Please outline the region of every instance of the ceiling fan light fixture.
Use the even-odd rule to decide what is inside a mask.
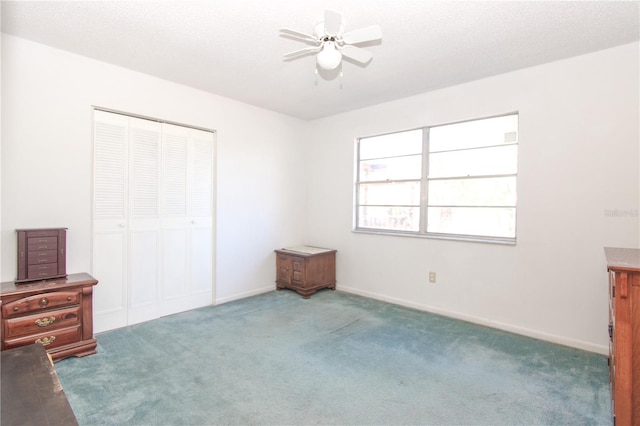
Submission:
[[[340,67],[344,57],[355,63],[366,67],[372,58],[372,54],[356,45],[382,39],[382,31],[378,25],[373,25],[346,33],[344,31],[342,15],[338,12],[330,10],[325,10],[325,19],[316,25],[312,34],[308,34],[287,28],[280,28],[281,36],[304,42],[311,46],[296,50],[285,54],[283,59],[288,60],[317,53],[315,72],[322,70],[331,71]]]
[[[325,70],[332,70],[336,68],[341,64],[342,54],[337,50],[334,42],[326,42],[323,47],[322,51],[318,53],[317,58],[317,63],[319,67]]]

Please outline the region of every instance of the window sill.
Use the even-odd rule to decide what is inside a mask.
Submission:
[[[367,234],[391,236],[420,238],[456,241],[493,244],[515,246],[517,242],[516,239],[502,238],[496,238],[476,236],[453,235],[447,234],[429,234],[406,232],[401,232],[373,229],[352,229],[353,233]]]

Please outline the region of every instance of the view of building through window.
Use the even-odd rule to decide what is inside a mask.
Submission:
[[[490,240],[516,241],[516,192],[518,133],[518,114],[501,116],[446,125],[429,127],[359,139],[358,144],[356,195],[356,229],[433,236],[468,238],[477,237]]]

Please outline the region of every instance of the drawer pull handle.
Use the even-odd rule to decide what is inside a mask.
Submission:
[[[67,301],[71,301],[72,299],[71,295],[70,297],[69,295],[66,299]]]
[[[40,327],[46,327],[54,323],[56,319],[56,318],[52,316],[53,317],[39,319],[35,320],[35,324]]]
[[[50,336],[52,337],[44,337],[35,341],[35,343],[39,343],[43,345],[44,346],[46,346],[54,342],[56,338],[55,336]]]
[[[42,307],[45,307],[49,302],[47,298],[43,297],[40,301],[41,302],[39,302]]]
[[[19,306],[18,308],[17,306],[13,308],[13,311],[16,312],[19,310]]]

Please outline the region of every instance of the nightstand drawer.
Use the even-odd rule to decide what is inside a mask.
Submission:
[[[2,307],[2,313],[4,318],[8,318],[37,312],[54,308],[80,304],[81,297],[81,291],[69,291],[67,292],[56,292],[44,293],[24,298],[8,303]]]
[[[68,327],[80,325],[81,321],[80,315],[80,307],[76,306],[69,308],[49,311],[41,313],[37,315],[32,315],[9,319],[5,320],[5,334],[6,338],[12,338],[29,334],[35,334]]]
[[[77,342],[81,340],[81,328],[79,325],[75,327],[56,330],[13,339],[5,339],[5,345],[4,349],[8,349],[38,343],[42,344],[48,350],[57,347]]]

